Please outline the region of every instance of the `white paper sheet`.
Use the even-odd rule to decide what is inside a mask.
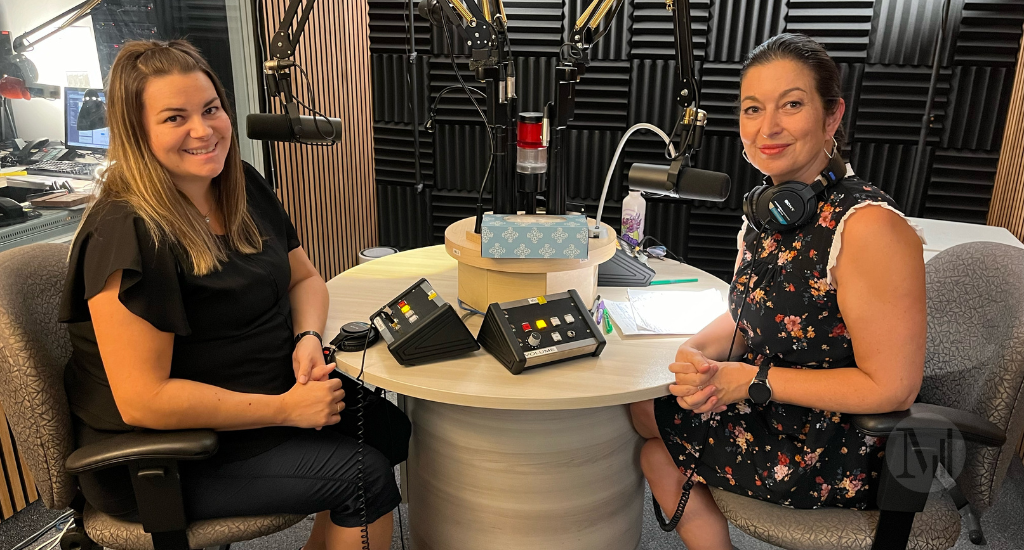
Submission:
[[[703,291],[657,291],[634,289],[629,289],[628,293],[634,321],[638,330],[648,333],[689,335],[697,333],[727,309],[726,301],[718,290],[710,289]]]
[[[654,332],[639,329],[635,320],[632,305],[628,302],[619,302],[604,300],[605,307],[607,308],[606,314],[610,314],[613,321],[618,327],[622,335],[655,334]]]

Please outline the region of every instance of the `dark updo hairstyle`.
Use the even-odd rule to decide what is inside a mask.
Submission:
[[[826,115],[833,115],[838,108],[842,93],[840,74],[836,64],[821,45],[809,37],[801,34],[783,33],[772,37],[752,50],[745,59],[740,74],[741,81],[749,68],[762,65],[779,60],[789,60],[800,63],[809,69],[814,76],[816,83],[816,90],[823,103]],[[843,150],[845,139],[845,131],[841,123],[837,128],[834,136],[838,144],[838,151]]]

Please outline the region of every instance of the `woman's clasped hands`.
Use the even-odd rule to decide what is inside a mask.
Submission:
[[[328,376],[336,367],[335,363],[325,364],[323,352],[317,339],[309,337],[299,340],[293,353],[293,368],[296,378],[296,384],[284,394],[286,417],[285,425],[319,429],[326,425],[337,424],[340,420],[340,413],[345,407],[344,399],[345,393],[340,379],[332,379]]]
[[[669,390],[681,407],[699,414],[723,412],[729,404],[739,402],[748,398],[748,386],[758,371],[756,366],[740,362],[721,362],[708,359],[702,352],[684,344],[678,349],[675,360],[668,368],[675,375],[675,382],[669,386]]]

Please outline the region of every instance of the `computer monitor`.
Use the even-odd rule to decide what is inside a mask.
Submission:
[[[79,113],[82,107],[87,88],[66,87],[64,96],[65,132],[65,142],[67,147],[76,149],[103,152],[109,148],[109,128],[105,127],[93,130],[80,130],[78,127]],[[105,93],[98,89],[99,99],[105,103]]]

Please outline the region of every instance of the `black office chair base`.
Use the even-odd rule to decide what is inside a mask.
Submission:
[[[954,484],[951,488],[947,488],[947,492],[957,507],[963,522],[968,532],[969,539],[974,545],[978,546],[987,545],[987,541],[983,533],[979,517],[970,503],[964,496],[957,485]]]
[[[60,538],[60,546],[61,550],[102,550],[102,548],[89,538],[85,531],[83,515],[86,502],[82,494],[78,493],[74,498],[70,504],[73,511],[72,523]]]
[[[101,548],[97,545],[85,534],[83,529],[76,523],[74,527],[68,530],[65,534],[61,536],[60,543],[61,550],[101,550]]]

